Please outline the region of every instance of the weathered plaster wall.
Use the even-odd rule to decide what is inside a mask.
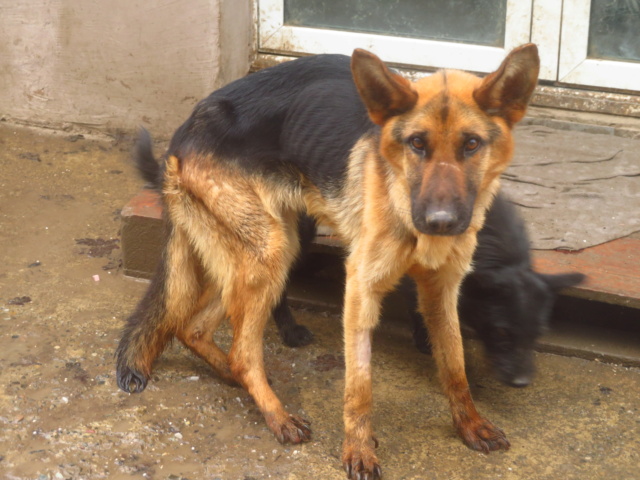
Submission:
[[[56,128],[75,126],[111,131],[132,129],[143,123],[156,135],[166,137],[184,120],[196,102],[215,88],[247,73],[253,52],[251,0],[160,0],[153,2],[137,0],[15,0],[0,3],[0,116],[11,120]]]

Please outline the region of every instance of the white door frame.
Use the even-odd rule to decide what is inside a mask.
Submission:
[[[284,13],[283,0],[256,0],[258,16],[258,43],[260,51],[270,53],[304,54],[339,53],[350,55],[355,48],[363,48],[373,51],[385,61],[406,66],[461,69],[484,73],[495,69],[508,51],[517,46],[531,41],[539,46],[541,60],[540,79],[578,85],[640,91],[640,63],[587,58],[591,0],[507,0],[507,9],[504,48],[459,43],[317,28],[284,25]]]
[[[384,61],[406,65],[461,69],[479,72],[490,72],[498,66],[508,51],[517,46],[529,42],[531,34],[531,24],[532,0],[507,0],[507,15],[504,48],[421,39],[397,37],[383,35],[284,25],[284,15],[283,0],[258,0],[259,28],[258,37],[260,51],[279,53],[340,53],[350,55],[355,48],[364,48],[378,54]]]
[[[539,78],[545,80],[556,81],[558,76],[558,60],[560,44],[561,21],[562,9],[562,0],[534,0],[531,33],[531,42],[537,44],[541,61]]]
[[[640,90],[640,63],[594,59],[587,58],[591,0],[564,0],[562,18],[562,33],[560,43],[558,81],[565,83],[630,90]]]

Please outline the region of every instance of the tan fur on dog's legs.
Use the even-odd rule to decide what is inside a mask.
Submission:
[[[465,370],[462,340],[457,312],[458,289],[463,275],[447,265],[438,271],[413,275],[418,287],[419,303],[429,334],[441,382],[450,404],[454,425],[465,443],[470,448],[488,453],[489,451],[509,448],[510,444],[502,431],[480,415],[475,408],[470,392]]]
[[[300,417],[288,414],[268,383],[263,363],[263,331],[272,309],[281,292],[270,289],[270,283],[250,288],[246,285],[238,284],[231,294],[232,298],[229,311],[234,333],[234,340],[229,355],[230,367],[237,381],[241,383],[253,397],[264,416],[269,427],[281,443],[300,443],[310,440],[309,423]]]
[[[392,275],[387,275],[391,279],[383,282],[374,282],[358,270],[364,266],[374,272],[379,264],[358,260],[355,254],[347,262],[347,281],[345,295],[344,314],[345,374],[345,396],[344,413],[345,439],[343,445],[342,462],[348,478],[364,478],[379,479],[383,475],[374,449],[378,445],[374,435],[371,421],[372,399],[372,373],[371,369],[372,341],[372,333],[379,320],[380,308],[382,299],[393,283]],[[375,287],[368,284],[373,282]]]
[[[203,306],[197,314],[192,317],[176,335],[179,340],[198,356],[207,362],[226,383],[233,385],[237,384],[230,370],[227,355],[214,341],[213,336],[220,324],[226,317],[226,313],[219,296],[217,289],[211,288],[201,298],[199,304]]]
[[[374,450],[377,445],[377,441],[374,436],[371,421],[372,397],[371,364],[370,366],[372,329],[368,328],[358,328],[351,325],[345,325],[344,335],[346,372],[344,417],[345,433],[345,440],[343,446],[343,465],[347,473],[347,478],[358,478],[360,472],[372,472],[374,478],[381,478],[381,471],[377,457]],[[349,315],[345,307],[345,319]],[[351,298],[347,295],[347,301]]]
[[[271,194],[264,184],[242,176],[238,171],[190,157],[180,160],[176,157],[168,157],[165,175],[164,197],[173,221],[183,227],[188,234],[203,271],[203,281],[214,284],[218,290],[223,310],[230,319],[234,333],[234,340],[228,356],[229,368],[234,379],[247,389],[262,412],[270,428],[281,443],[299,443],[310,439],[310,430],[306,421],[287,413],[267,382],[263,361],[263,333],[265,325],[285,286],[289,268],[299,249],[296,224],[297,214],[295,210],[282,208],[282,198]],[[200,355],[210,359],[213,367],[224,361],[223,353],[214,346],[211,336],[221,315],[214,303],[182,333],[184,341]],[[197,339],[200,329],[209,336],[204,344]],[[215,319],[206,319],[207,313],[214,314]]]

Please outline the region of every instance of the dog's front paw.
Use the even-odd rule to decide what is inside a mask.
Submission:
[[[288,418],[281,420],[276,419],[276,416],[267,416],[265,418],[269,427],[281,444],[297,444],[309,441],[311,438],[311,433],[310,422],[296,415],[289,415]]]
[[[349,480],[380,480],[382,477],[382,472],[377,458],[371,446],[357,446],[345,440],[343,448],[343,454],[342,458],[345,471]],[[376,447],[378,442],[374,440]]]
[[[469,448],[486,453],[500,449],[509,450],[510,443],[502,430],[494,425],[489,421],[482,418],[474,420],[459,421],[457,429],[464,442]]]

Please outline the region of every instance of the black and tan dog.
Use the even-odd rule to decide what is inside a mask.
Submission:
[[[352,56],[326,55],[307,57],[255,73],[218,90],[197,105],[190,118],[176,131],[168,150],[161,182],[169,238],[151,287],[129,319],[117,352],[117,377],[120,388],[132,392],[144,390],[154,361],[174,336],[210,364],[223,379],[238,382],[249,391],[279,442],[306,442],[312,433],[306,420],[287,413],[267,382],[263,361],[262,337],[265,324],[281,296],[290,268],[299,248],[296,223],[299,213],[304,211],[332,227],[348,248],[344,320],[346,370],[343,462],[349,478],[370,479],[381,477],[371,420],[371,340],[384,296],[406,272],[417,282],[420,308],[426,319],[434,354],[457,431],[469,447],[486,452],[510,446],[502,431],[476,412],[467,383],[456,304],[460,282],[468,271],[486,209],[498,187],[498,178],[513,156],[512,126],[522,118],[538,77],[539,61],[536,46],[529,44],[513,50],[496,71],[483,79],[460,71],[441,71],[414,84],[391,71],[373,54],[357,49]],[[222,320],[229,317],[235,335],[228,355],[213,342],[213,334]],[[140,148],[139,167],[150,178],[151,147],[146,136]]]

